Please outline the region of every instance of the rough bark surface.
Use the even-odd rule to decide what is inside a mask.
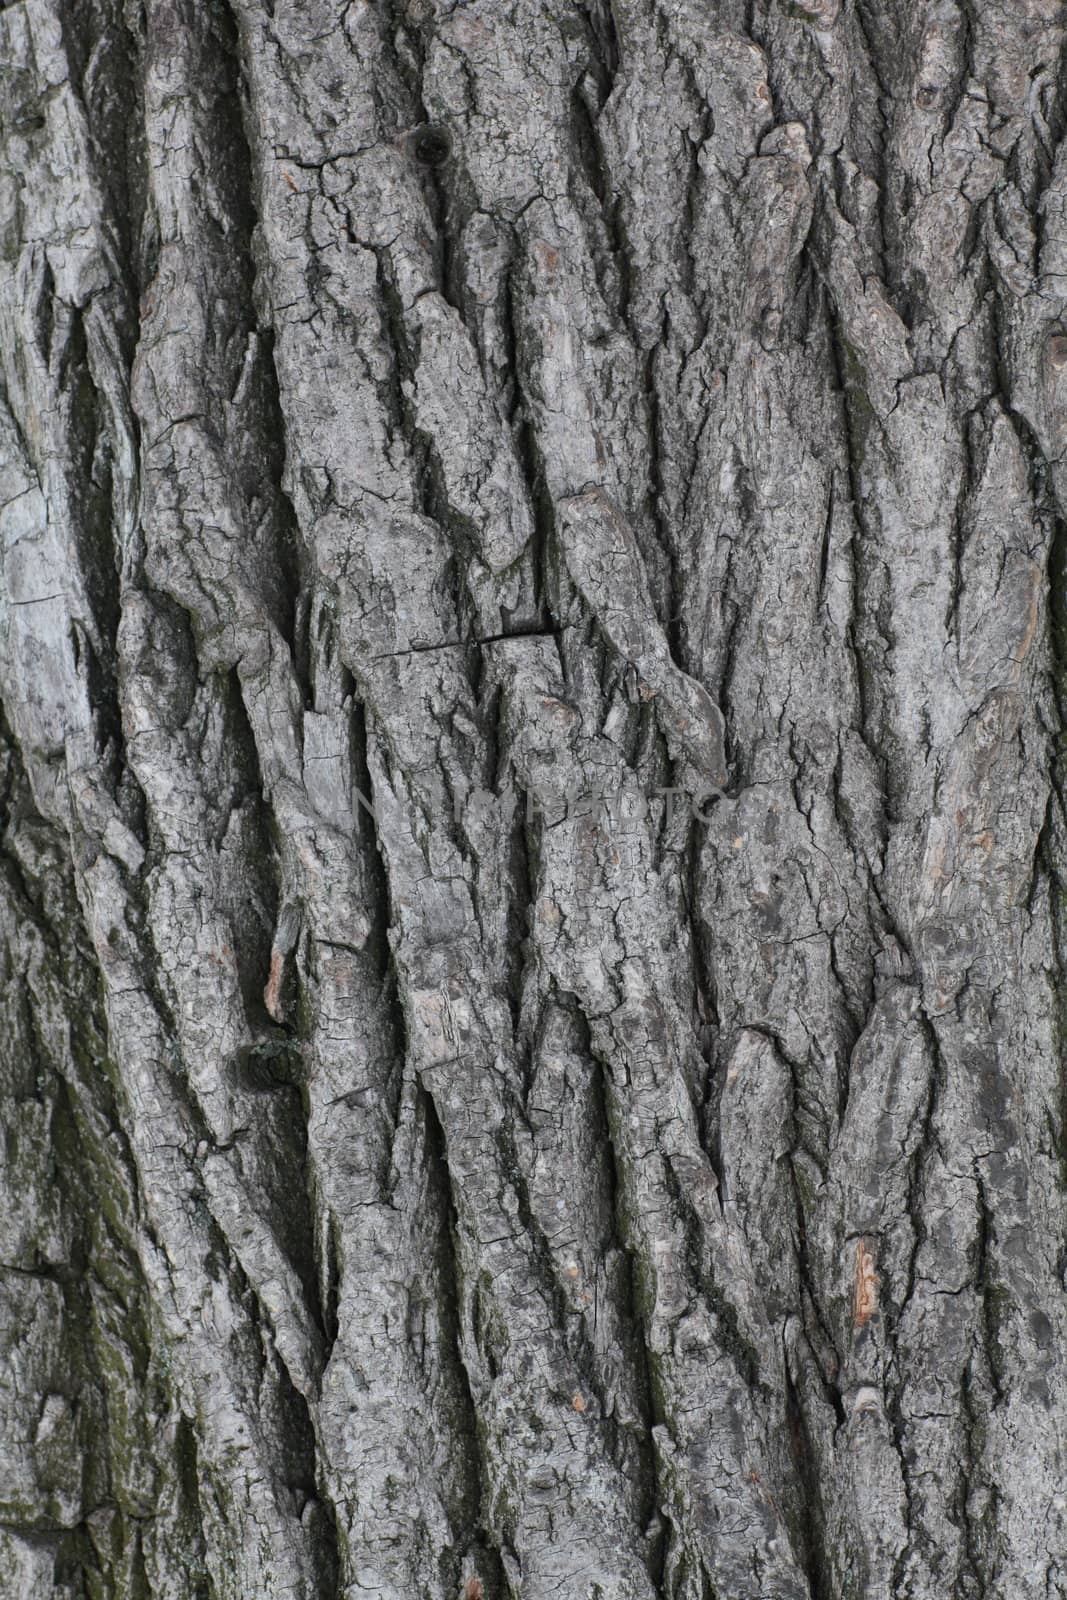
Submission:
[[[28,0],[0,9],[0,1086],[0,1593],[22,1600],[1064,1600],[1067,1595],[1067,1142],[1063,764],[1067,473],[1067,13],[1053,0]]]

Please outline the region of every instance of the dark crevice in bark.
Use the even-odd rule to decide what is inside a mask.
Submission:
[[[260,328],[259,335],[263,381],[256,442],[273,502],[274,543],[273,548],[277,571],[277,586],[272,609],[279,630],[290,648],[294,675],[303,693],[305,706],[311,706],[309,621],[310,615],[311,563],[303,542],[295,509],[283,485],[286,474],[286,424],[275,360],[273,328]],[[253,489],[253,506],[259,496]]]
[[[515,281],[522,262],[513,226],[508,225],[508,255],[500,269],[497,284],[498,329],[500,344],[494,350],[478,328],[472,335],[487,386],[494,395],[502,420],[506,423],[520,468],[528,466],[530,441],[523,439],[523,430],[530,428],[519,377],[521,340],[516,322]],[[526,484],[534,481],[527,471]]]
[[[944,1072],[939,1038],[934,1022],[921,1010],[918,1018],[921,1035],[926,1043],[929,1072],[927,1096],[919,1114],[921,1122],[916,1135],[914,1124],[908,1131],[913,1144],[909,1153],[906,1211],[911,1223],[912,1241],[907,1263],[907,1279],[896,1291],[890,1333],[889,1371],[893,1380],[887,1389],[886,1412],[899,1462],[906,1503],[905,1521],[908,1537],[894,1564],[892,1592],[896,1597],[904,1580],[915,1524],[916,1491],[913,1482],[915,1452],[909,1440],[907,1421],[903,1408],[903,1392],[909,1368],[901,1358],[896,1331],[900,1328],[915,1292],[919,1253],[927,1241],[927,1225],[922,1201],[926,1188],[926,1163],[939,1144],[935,1121]]]
[[[46,369],[52,367],[53,341],[55,330],[55,308],[56,286],[53,272],[46,255],[42,253],[35,265],[33,286],[28,286],[28,311],[36,346],[36,355]],[[29,352],[20,348],[16,355],[21,362],[25,382]]]
[[[839,1117],[848,1092],[847,1066],[854,1048],[862,1034],[873,991],[874,970],[873,961],[865,961],[865,979],[862,992],[857,995],[847,976],[847,963],[842,960],[844,939],[849,937],[847,924],[839,924],[826,936],[829,966],[840,997],[843,1010],[836,1013],[835,1022],[838,1087],[837,1109]],[[846,930],[842,940],[837,939],[843,925]]]
[[[976,46],[980,37],[980,26],[970,0],[960,0],[957,18],[958,25],[955,40],[955,58],[949,82],[941,90],[941,134],[943,142],[948,139],[964,101],[970,83],[980,79],[981,66],[976,57]],[[921,103],[927,86],[919,84],[917,91]]]
[[[596,71],[601,111],[613,92],[621,69],[622,49],[613,0],[588,0],[586,7],[586,18],[593,44],[591,59]]]
[[[553,603],[553,582],[549,566],[556,536],[555,508],[547,484],[535,428],[523,398],[522,368],[517,364],[515,371],[516,421],[512,433],[516,459],[524,480],[533,523],[533,538],[524,558],[529,560],[532,571],[534,602],[533,626],[547,630],[560,625],[559,610]],[[509,272],[507,296],[509,309],[508,319],[511,324]]]
[[[616,1424],[605,1403],[604,1382],[588,1332],[582,1322],[570,1315],[567,1300],[553,1261],[550,1246],[532,1205],[524,1166],[517,1147],[513,1130],[521,1114],[516,1104],[514,1116],[496,1132],[502,1171],[508,1175],[517,1204],[517,1214],[534,1268],[532,1275],[551,1314],[551,1327],[564,1330],[563,1341],[580,1386],[584,1385],[597,1398],[602,1428],[612,1460],[620,1460]]]
[[[827,507],[823,528],[823,534],[820,547],[817,589],[820,608],[825,611],[826,603],[826,588],[835,503],[836,469],[831,469]]]
[[[1050,1129],[1059,1162],[1062,1188],[1067,1192],[1067,981],[1063,976],[1067,959],[1067,879],[1063,864],[1067,854],[1067,520],[1056,517],[1049,559],[1049,602],[1052,663],[1051,685],[1057,721],[1051,745],[1050,774],[1051,791],[1037,858],[1048,881],[1050,900],[1050,933],[1053,957],[1049,972],[1052,1026],[1059,1067],[1059,1102],[1055,1109],[1057,1120]],[[1062,1281],[1067,1281],[1067,1238],[1059,1245],[1057,1269]]]
[[[60,1288],[63,1304],[58,1361],[50,1374],[49,1393],[64,1400],[73,1431],[71,1442],[82,1458],[80,1493],[86,1516],[104,1512],[113,1518],[110,1552],[125,1550],[136,1537],[129,1503],[116,1504],[123,1432],[114,1420],[143,1404],[149,1346],[145,1289],[134,1251],[133,1229],[136,1210],[136,1179],[107,1060],[107,1038],[88,943],[70,880],[50,883],[46,900],[22,878],[19,904],[49,957],[44,966],[33,965],[24,998],[24,1019],[37,1099],[50,1102],[50,1188],[67,1223],[69,1246],[61,1260],[41,1265],[32,1275],[49,1279]],[[83,1520],[56,1535],[56,1573],[111,1590],[110,1556],[97,1543],[95,1526]],[[56,1040],[57,1004],[66,1018],[59,1055],[44,1040],[45,1025]],[[17,804],[20,824],[44,828],[24,796]],[[8,791],[4,808],[4,835],[12,822]],[[108,1327],[99,1320],[104,1304],[113,1308]],[[11,751],[8,764],[17,772],[17,756]]]
[[[912,1225],[912,1245],[908,1260],[907,1279],[900,1292],[897,1319],[899,1323],[910,1303],[915,1290],[918,1255],[926,1239],[926,1223],[922,1203],[925,1184],[924,1167],[929,1156],[938,1147],[935,1120],[939,1097],[943,1087],[943,1067],[936,1028],[923,1012],[920,1019],[920,1029],[927,1046],[929,1073],[926,1097],[920,1112],[921,1121],[917,1130],[908,1130],[914,1140],[908,1158],[907,1212]]]
[[[975,1176],[977,1196],[978,1222],[976,1249],[975,1279],[982,1306],[982,1339],[994,1406],[1002,1404],[1006,1397],[1005,1382],[1005,1357],[1000,1342],[1000,1324],[1010,1295],[1006,1287],[990,1280],[990,1257],[995,1236],[995,1224],[986,1193],[986,1187],[976,1165]]]
[[[41,331],[43,358],[49,363],[56,392],[56,428],[61,429],[73,512],[71,531],[78,574],[91,616],[71,622],[72,640],[77,668],[81,672],[94,721],[98,750],[108,785],[116,791],[125,768],[125,747],[116,680],[116,640],[119,618],[119,558],[114,535],[113,448],[106,402],[96,386],[82,312],[77,307],[56,301],[54,280],[46,267],[39,291],[48,308]],[[140,808],[132,805],[128,822],[140,822]]]
[[[388,52],[399,82],[403,83],[410,98],[409,116],[415,125],[408,129],[404,145],[420,182],[434,234],[434,256],[439,289],[443,299],[459,314],[461,321],[467,322],[460,243],[470,208],[463,195],[470,187],[460,169],[448,126],[432,121],[423,95],[428,44],[434,30],[434,22],[424,15],[407,27],[398,16],[397,0],[385,0],[383,21],[388,20],[390,30],[382,29],[382,47]]]
[[[228,0],[212,0],[221,61],[219,94],[211,109],[215,122],[217,166],[211,177],[220,188],[233,233],[219,250],[228,274],[235,274],[237,291],[235,338],[242,347],[242,362],[253,362],[253,381],[238,409],[236,421],[248,430],[248,439],[233,454],[250,531],[256,537],[265,529],[267,559],[256,565],[268,611],[290,649],[292,665],[305,705],[311,704],[308,625],[309,562],[295,510],[283,486],[286,470],[286,424],[274,354],[274,328],[262,325],[256,313],[257,237],[261,230],[256,198],[256,161],[249,119],[239,21]],[[241,369],[229,397],[232,402],[245,381]]]
[[[350,739],[351,769],[355,832],[360,844],[366,910],[370,926],[366,948],[375,964],[379,981],[385,983],[392,968],[392,954],[389,943],[389,894],[388,871],[375,824],[373,786],[368,760],[368,738],[366,705],[353,693],[350,697],[351,734]]]
[[[810,1600],[835,1600],[827,1555],[825,1520],[818,1470],[818,1459],[810,1436],[801,1396],[785,1363],[785,1408],[789,1450],[795,1476],[796,1506],[791,1521],[791,1541],[800,1558],[800,1564],[807,1578]]]
[[[1022,456],[1027,465],[1032,502],[1038,516],[1055,529],[1058,510],[1049,465],[1039,439],[1032,425],[1014,403],[1015,382],[1008,353],[1011,349],[1010,326],[1001,293],[998,289],[992,294],[989,330],[991,346],[990,365],[1002,411],[1014,430]]]
[[[886,36],[896,26],[907,25],[904,16],[889,17],[868,0],[860,0],[853,11],[858,38],[862,41],[866,62],[877,93],[868,92],[867,106],[873,114],[859,122],[852,134],[858,145],[862,165],[865,156],[868,164],[867,174],[875,183],[877,194],[877,221],[879,230],[877,272],[891,294],[895,279],[889,267],[893,236],[887,215],[892,181],[891,149],[895,105],[893,87],[888,78],[900,75],[907,57],[900,49],[898,40]]]
[[[647,495],[647,514],[656,537],[660,559],[666,563],[667,577],[662,586],[655,584],[653,565],[648,563],[654,598],[658,603],[657,616],[666,636],[671,659],[688,674],[693,668],[683,622],[684,612],[683,599],[687,574],[684,565],[684,553],[672,529],[667,508],[670,500],[663,458],[662,404],[655,370],[666,340],[661,340],[645,356],[644,391],[647,413],[647,436],[649,444],[649,477]]]
[[[702,910],[701,878],[704,856],[704,829],[695,825],[689,828],[684,861],[683,900],[688,922],[693,1001],[695,1010],[694,1031],[706,1069],[702,1095],[697,1096],[697,1122],[701,1146],[717,1181],[721,1180],[723,1155],[721,1145],[721,1103],[725,1080],[728,1045],[720,1015],[714,951],[715,929]]]
[[[962,579],[962,563],[969,531],[968,518],[972,499],[979,484],[988,449],[988,430],[983,426],[985,419],[978,414],[970,413],[963,418],[960,433],[963,457],[963,468],[953,510],[949,539],[953,566],[953,575],[944,624],[947,638],[959,640],[959,608],[963,590]]]
[[[436,271],[441,296],[458,314],[466,326],[467,307],[462,274],[462,252],[459,244],[467,218],[461,197],[460,174],[456,171],[450,136],[444,128],[426,122],[410,137],[408,146],[423,177],[422,185],[435,234]]]
[[[872,571],[878,560],[878,538],[867,517],[863,467],[869,431],[879,426],[863,384],[865,374],[846,335],[829,289],[825,290],[831,358],[841,406],[851,508],[859,539],[851,540],[854,592],[848,631],[849,649],[854,669],[859,715],[859,732],[879,771],[881,788],[891,817],[893,813],[892,763],[876,732],[883,719],[880,707],[873,703],[874,693],[883,676],[880,663],[873,658],[859,631],[862,623],[882,629],[873,605]]]
[[[718,637],[714,642],[714,668],[706,685],[725,717],[724,736],[726,765],[737,789],[743,788],[749,780],[751,751],[746,749],[739,736],[745,725],[745,706],[735,701],[734,690],[741,658],[739,653],[746,620],[754,597],[750,591],[751,580],[743,562],[735,561],[732,540],[726,556],[721,583],[721,623]],[[748,538],[753,532],[751,494],[745,480],[745,468],[735,459],[739,479],[738,512],[742,535]]]
[[[704,1244],[701,1221],[693,1205],[683,1178],[668,1159],[664,1163],[664,1172],[668,1193],[682,1223],[685,1236],[687,1273],[690,1282],[706,1303],[715,1326],[719,1347],[729,1358],[746,1389],[754,1396],[770,1394],[762,1374],[758,1352],[744,1333],[738,1311],[723,1286],[717,1282]]]
[[[526,974],[531,960],[531,943],[532,921],[536,896],[535,877],[536,850],[529,831],[522,801],[516,799],[510,828],[506,875],[507,932],[505,961],[507,998],[511,1014],[513,1033],[517,1040],[520,1035]],[[524,1089],[528,1088],[529,1058],[527,1051],[522,1065],[527,1079]]]
[[[246,903],[230,908],[236,958],[246,1016],[255,1041],[233,1066],[234,1081],[243,1092],[264,1097],[262,1113],[254,1127],[241,1132],[262,1159],[254,1164],[272,1178],[263,1196],[272,1233],[301,1283],[310,1320],[323,1333],[325,1318],[319,1294],[311,1203],[303,1180],[307,1154],[307,1128],[302,1091],[305,1070],[303,1048],[307,1007],[295,976],[296,992],[285,995],[292,1019],[280,1025],[267,1011],[264,996],[270,971],[272,931],[277,924],[282,892],[281,866],[284,844],[277,834],[278,822],[264,794],[257,747],[236,670],[220,682],[229,721],[226,746],[233,754],[234,792],[229,797],[226,819],[251,804],[254,821],[243,836],[240,880]]]
[[[843,1364],[840,1349],[834,1335],[833,1323],[821,1301],[819,1290],[819,1274],[815,1269],[808,1233],[809,1219],[804,1184],[798,1175],[795,1149],[788,1156],[789,1181],[793,1196],[796,1220],[796,1264],[801,1287],[801,1318],[806,1334],[810,1332],[809,1347],[822,1385],[824,1398],[832,1407],[839,1427],[844,1425],[846,1418],[841,1390],[837,1381]]]
[[[595,1069],[596,1108],[600,1118],[607,1183],[607,1216],[611,1233],[604,1241],[604,1251],[617,1248],[622,1265],[615,1308],[623,1333],[626,1367],[641,1423],[641,1433],[633,1440],[637,1469],[636,1490],[642,1528],[649,1542],[646,1558],[650,1579],[658,1596],[666,1594],[667,1530],[661,1526],[656,1530],[664,1486],[660,1483],[652,1437],[652,1428],[667,1421],[653,1376],[643,1282],[645,1274],[632,1233],[635,1219],[627,1217],[622,1132],[618,1125],[622,1112],[608,1066],[593,1048],[584,1014],[579,1007],[573,1012],[586,1034],[580,1045]]]
[[[175,1442],[175,1470],[183,1501],[183,1520],[192,1548],[188,1554],[187,1573],[192,1576],[192,1592],[189,1600],[216,1600],[216,1590],[206,1570],[206,1552],[200,1496],[201,1475],[196,1430],[193,1422],[185,1414],[180,1414],[177,1423]]]
[[[438,626],[458,639],[474,637],[478,632],[472,596],[466,582],[466,571],[478,548],[478,532],[450,503],[443,469],[434,438],[418,426],[413,405],[405,390],[414,381],[417,365],[417,348],[406,322],[403,303],[391,273],[391,267],[384,252],[376,250],[382,330],[394,354],[394,377],[388,388],[394,429],[401,439],[410,464],[415,503],[423,514],[449,536],[453,552],[435,589],[439,607]]]
[[[579,186],[575,193],[576,205],[589,216],[590,252],[600,294],[606,309],[623,327],[629,327],[633,274],[628,243],[621,213],[621,199],[613,191],[610,171],[593,112],[587,98],[585,85],[590,81],[587,74],[571,91],[571,130],[573,150],[573,169],[581,175],[596,205],[593,215]]]
[[[88,0],[83,4],[59,7],[57,16],[70,69],[72,87],[84,110],[93,147],[93,178],[106,197],[108,220],[132,306],[147,286],[152,272],[145,273],[140,242],[148,203],[148,166],[144,135],[143,58],[144,12],[114,0]],[[132,316],[122,318],[118,331],[129,348],[135,332]]]
[[[257,1288],[248,1277],[227,1237],[207,1212],[207,1223],[212,1241],[209,1268],[227,1288],[244,1314],[242,1364],[251,1379],[252,1393],[270,1396],[263,1408],[262,1426],[270,1452],[275,1492],[281,1511],[294,1521],[298,1518],[316,1576],[319,1594],[335,1594],[340,1563],[334,1519],[329,1513],[309,1521],[302,1516],[307,1506],[317,1502],[317,1459],[312,1402],[297,1390],[274,1340],[269,1312]],[[212,1461],[199,1479],[225,1494],[225,1479]]]
[[[714,133],[714,119],[706,106],[700,119],[700,137],[695,139],[688,128],[685,133],[686,186],[680,221],[678,258],[680,287],[692,302],[698,325],[692,339],[692,350],[699,350],[704,346],[709,330],[708,296],[702,290],[692,242],[699,236],[700,212],[699,199],[703,178],[699,157],[702,146]]]
[[[93,1320],[88,1280],[93,1268],[89,1218],[92,1213],[79,1202],[86,1192],[93,1193],[98,1172],[86,1157],[79,1126],[86,1113],[73,1105],[74,1086],[57,1073],[51,1132],[55,1179],[63,1193],[64,1208],[73,1220],[71,1253],[61,1280],[64,1330],[70,1345],[70,1371],[54,1387],[64,1395],[76,1421],[79,1445],[86,1455],[82,1489],[90,1510],[110,1499],[111,1479],[110,1441],[106,1432],[105,1386],[99,1360],[100,1351],[92,1332]],[[101,1431],[104,1437],[104,1449],[98,1452],[94,1447]],[[83,1093],[89,1085],[82,1084],[76,1087]]]
[[[441,1289],[437,1305],[442,1337],[441,1358],[457,1401],[449,1423],[455,1447],[451,1461],[452,1546],[440,1555],[446,1587],[458,1593],[465,1558],[473,1557],[486,1588],[487,1599],[507,1593],[500,1557],[500,1530],[490,1524],[488,1467],[482,1447],[484,1424],[478,1412],[462,1351],[463,1337],[462,1321],[463,1292],[459,1218],[448,1159],[446,1136],[431,1094],[420,1082],[417,1093],[425,1125],[429,1183],[439,1196],[437,1269]],[[476,1324],[476,1290],[472,1290],[472,1314]]]
[[[105,1120],[132,1196],[136,1196],[135,1168],[118,1099],[117,1081],[109,1059],[107,1029],[89,940],[71,877],[62,869],[61,843],[54,841],[54,855],[42,857],[48,864],[48,877],[35,882],[26,875],[11,844],[10,831],[17,821],[50,835],[53,829],[36,813],[18,748],[10,738],[0,707],[0,742],[7,747],[7,783],[0,797],[0,857],[6,889],[17,901],[20,921],[31,921],[50,958],[49,969],[69,1001],[68,1043],[80,1081],[70,1086],[72,1095],[86,1094]],[[36,1030],[30,991],[22,992],[30,1025]]]
[[[341,1273],[341,1265],[338,1223],[331,1213],[324,1216],[317,1288],[317,1298],[320,1309],[319,1320],[323,1337],[323,1367],[328,1366],[339,1334],[339,1304]]]
[[[277,922],[282,893],[281,860],[283,846],[277,831],[278,825],[265,790],[256,740],[245,702],[245,691],[236,670],[217,676],[217,692],[226,727],[224,744],[230,759],[230,783],[220,789],[214,840],[216,851],[221,849],[237,813],[251,814],[251,821],[241,839],[241,882],[244,904],[233,917],[235,954],[246,1012],[253,1031],[270,1033],[276,1028],[264,1005],[263,996],[270,972],[271,936]]]
[[[972,1515],[972,1502],[980,1487],[984,1487],[991,1498],[994,1526],[997,1489],[985,1481],[982,1444],[987,1422],[987,1404],[983,1389],[984,1374],[974,1374],[972,1355],[961,1375],[961,1393],[965,1455],[961,1462],[953,1509],[963,1536],[962,1571],[958,1571],[952,1593],[961,1600],[988,1600],[996,1553],[986,1549],[985,1532]]]
[[[55,863],[61,860],[61,844],[53,829],[39,817],[33,803],[20,749],[0,705],[0,865],[7,892],[18,907],[19,919],[32,922],[44,939],[52,943],[53,937],[43,886],[29,878],[13,845],[11,833],[17,823],[27,819],[53,838]]]

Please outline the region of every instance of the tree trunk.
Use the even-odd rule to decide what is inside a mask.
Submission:
[[[0,476],[0,1082],[0,1593],[71,1600],[1063,1600],[1067,1595],[1067,1143],[1063,765],[1067,468],[1067,13],[1047,0],[22,0],[1,10],[2,198]]]

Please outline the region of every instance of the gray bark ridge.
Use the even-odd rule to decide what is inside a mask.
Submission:
[[[803,0],[351,0],[23,0],[0,15],[0,1089],[0,1591],[27,1600],[411,1600],[1064,1600],[1067,1595],[1063,797],[1067,447],[1067,18],[1053,0]]]

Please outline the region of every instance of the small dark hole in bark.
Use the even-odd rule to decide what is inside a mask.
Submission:
[[[40,131],[46,126],[46,117],[42,114],[31,114],[20,119],[14,125],[14,131],[22,135],[26,135]]]
[[[412,136],[410,145],[413,156],[421,164],[432,167],[440,166],[447,160],[451,150],[450,136],[444,128],[431,124],[417,129]]]

